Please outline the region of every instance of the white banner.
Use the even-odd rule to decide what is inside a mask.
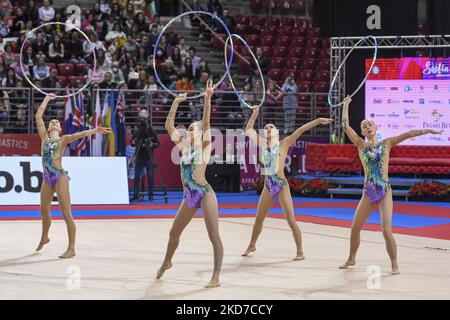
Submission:
[[[72,204],[129,204],[128,186],[126,162],[126,157],[64,157],[62,161],[63,168],[68,172],[70,179],[70,194]],[[40,196],[39,192],[42,181],[42,168],[41,157],[0,157],[0,205],[39,205],[40,200]]]

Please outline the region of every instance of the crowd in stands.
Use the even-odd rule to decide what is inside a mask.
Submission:
[[[30,0],[20,5],[12,4],[10,0],[0,0],[0,85],[2,89],[0,95],[0,124],[8,119],[19,132],[27,111],[27,98],[17,90],[8,90],[8,88],[29,87],[25,75],[39,87],[60,90],[56,93],[64,94],[65,87],[78,88],[84,84],[88,78],[92,78],[92,86],[104,89],[117,88],[148,90],[159,90],[152,65],[154,47],[159,33],[163,26],[158,15],[151,15],[144,0],[97,0],[90,8],[82,8],[80,21],[69,20],[71,13],[67,13],[67,8],[55,8],[50,0],[35,1]],[[207,61],[197,55],[196,48],[187,45],[186,40],[169,28],[162,37],[156,49],[156,64],[159,76],[163,84],[171,90],[203,90],[208,79],[212,77],[217,82],[219,75],[212,74]],[[267,78],[272,63],[264,56],[262,49],[258,47],[256,53],[267,88],[267,104],[276,104],[282,102],[290,123],[295,120],[296,96],[286,94],[299,92],[298,86],[289,76],[282,87]],[[219,0],[209,0],[205,8],[196,0],[192,1],[193,10],[206,10],[221,17],[232,32],[237,26],[235,19],[222,5]],[[242,98],[249,104],[256,103],[262,90],[261,81],[256,65],[252,62],[252,71],[247,80]],[[229,121],[243,121],[249,117],[249,109],[236,99],[230,106],[227,116]],[[189,117],[199,118],[201,114],[201,101],[193,101],[179,110]],[[47,22],[71,22],[67,25],[46,25],[31,34],[31,30]],[[159,94],[155,96],[166,103],[170,103],[168,94]],[[20,49],[25,41],[24,49],[22,54],[24,73],[20,67]],[[230,87],[226,81],[217,89],[225,91]],[[90,41],[72,27],[71,25],[81,29],[86,34]],[[212,36],[207,32],[201,32],[202,36],[207,39]],[[215,95],[216,103],[223,101],[221,95]],[[96,67],[93,66],[94,52],[96,57]],[[288,132],[294,128],[290,124]]]

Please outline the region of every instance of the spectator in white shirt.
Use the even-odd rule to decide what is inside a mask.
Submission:
[[[43,6],[39,8],[38,13],[39,11],[39,18],[42,24],[43,23],[48,22],[54,19],[55,15],[55,11],[53,7],[50,6],[50,1],[48,0],[43,0]]]

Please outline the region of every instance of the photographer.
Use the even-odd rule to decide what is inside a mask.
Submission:
[[[158,148],[160,144],[156,133],[149,124],[147,110],[140,110],[139,115],[139,123],[138,128],[134,130],[131,145],[137,148],[133,157],[135,163],[134,186],[134,195],[131,201],[138,200],[141,175],[144,167],[147,171],[149,201],[153,201],[153,188],[154,184],[153,175],[153,168],[156,167],[156,162],[154,158],[154,149]]]

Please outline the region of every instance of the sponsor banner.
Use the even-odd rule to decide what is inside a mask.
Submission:
[[[450,58],[436,57],[407,57],[403,58],[387,58],[377,59],[373,69],[369,75],[368,80],[392,80],[396,79],[407,80],[450,80]],[[396,91],[401,89],[395,86],[371,86],[376,90],[392,90]],[[367,73],[372,63],[372,59],[366,59],[365,63],[366,71]]]
[[[28,134],[0,134],[0,156],[39,156],[41,152],[41,141],[39,135],[35,134],[34,135]]]
[[[72,204],[129,204],[127,180],[126,161],[125,157],[64,157],[62,161],[63,166],[70,176],[70,192]],[[0,205],[38,205],[40,202],[40,189],[42,182],[42,168],[41,157],[2,157],[0,163]]]

